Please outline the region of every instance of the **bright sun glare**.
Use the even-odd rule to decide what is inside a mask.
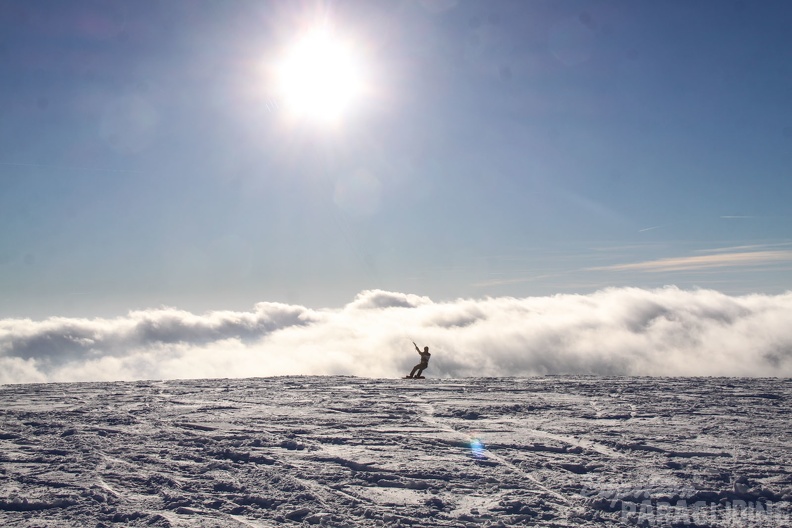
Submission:
[[[352,104],[361,94],[363,85],[358,59],[353,48],[341,39],[324,29],[316,29],[302,35],[287,52],[277,67],[277,79],[281,102],[292,115],[304,119],[326,123],[336,123],[350,108]]]

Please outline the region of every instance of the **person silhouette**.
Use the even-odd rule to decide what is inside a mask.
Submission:
[[[413,342],[416,350],[421,357],[420,363],[415,366],[407,377],[410,378],[420,378],[424,369],[428,368],[428,363],[431,355],[429,352],[429,347],[425,346],[423,351],[420,350],[415,342]]]

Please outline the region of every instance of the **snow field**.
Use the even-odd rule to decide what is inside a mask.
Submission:
[[[792,424],[789,406],[792,382],[778,379],[546,377],[395,380],[342,377],[283,377],[253,379],[14,385],[0,386],[0,525],[25,527],[116,526],[192,527],[283,526],[551,526],[783,526],[792,524]]]

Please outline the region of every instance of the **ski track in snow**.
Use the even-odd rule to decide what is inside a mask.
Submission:
[[[391,380],[344,377],[283,377],[254,379],[15,385],[0,386],[0,526],[36,527],[131,526],[177,527],[364,526],[539,526],[558,527],[648,525],[663,526],[790,526],[792,519],[792,458],[791,381],[778,379],[553,377]],[[705,516],[690,517],[690,504],[707,504]],[[748,518],[735,505],[754,507]]]

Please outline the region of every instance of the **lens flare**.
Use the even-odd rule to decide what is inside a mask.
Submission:
[[[483,441],[477,436],[471,437],[470,443],[471,455],[476,459],[486,459],[486,448]]]

